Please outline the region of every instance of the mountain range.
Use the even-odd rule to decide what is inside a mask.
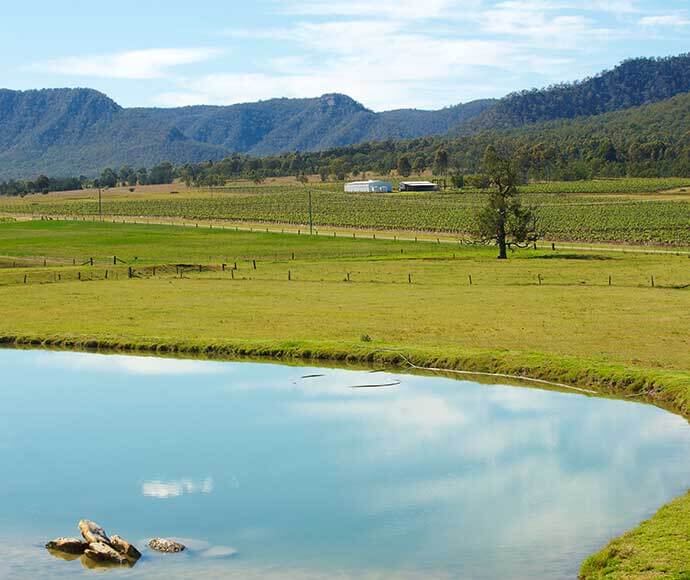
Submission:
[[[165,109],[153,108],[123,108],[102,93],[89,89],[46,89],[21,92],[0,89],[0,177],[34,177],[41,173],[52,175],[90,175],[98,173],[106,166],[150,166],[163,161],[177,163],[219,160],[235,152],[260,156],[298,150],[310,151],[373,140],[400,139],[445,133],[491,106],[493,101],[479,101],[435,111],[403,110],[375,113],[345,95],[331,94],[312,99],[278,99],[228,106],[195,106]]]
[[[123,108],[105,95],[92,89],[50,89],[23,91],[0,90],[0,178],[34,177],[41,173],[52,175],[94,175],[107,166],[151,166],[164,160],[177,164],[221,159],[235,152],[259,156],[274,155],[291,151],[317,151],[372,141],[399,140],[441,135],[456,139],[487,132],[503,131],[550,121],[586,118],[666,100],[690,90],[690,54],[660,59],[633,59],[591,78],[572,83],[514,93],[500,100],[479,100],[434,111],[407,109],[376,113],[345,95],[331,94],[311,99],[279,99],[227,106],[196,106],[177,108]]]

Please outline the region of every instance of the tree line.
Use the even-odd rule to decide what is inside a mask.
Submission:
[[[23,196],[29,194],[79,190],[95,188],[110,188],[120,186],[128,186],[166,184],[172,183],[178,174],[176,169],[169,161],[154,166],[150,169],[144,168],[134,169],[126,165],[119,169],[105,168],[98,177],[88,177],[83,175],[76,177],[49,177],[43,174],[32,180],[9,180],[0,182],[0,195],[13,196]]]

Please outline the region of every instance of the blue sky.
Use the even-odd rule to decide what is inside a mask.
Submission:
[[[500,97],[511,91],[586,77],[634,56],[662,56],[690,51],[690,9],[686,0],[504,0],[255,0],[241,3],[235,0],[121,0],[115,3],[98,0],[38,0],[8,3],[3,9],[3,32],[0,36],[0,65],[5,89],[88,86],[104,91],[123,106],[173,106],[193,104],[227,104],[279,97],[309,97],[331,92],[344,92],[376,111],[402,107],[436,108],[485,97]]]

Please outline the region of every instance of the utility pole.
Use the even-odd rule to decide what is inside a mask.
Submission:
[[[313,233],[313,222],[312,201],[312,195],[311,190],[308,191],[309,213],[309,219],[310,237]]]
[[[102,213],[102,190],[100,186],[98,188],[98,196],[99,216],[99,220],[101,221],[103,220]]]

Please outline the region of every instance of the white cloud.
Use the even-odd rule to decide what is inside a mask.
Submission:
[[[131,79],[154,79],[168,76],[170,68],[203,62],[219,54],[219,50],[211,48],[165,48],[163,49],[150,49],[107,54],[68,57],[34,64],[32,68],[55,74],[88,77]]]
[[[402,20],[424,20],[448,17],[456,11],[462,10],[475,9],[481,5],[481,0],[427,0],[423,2],[416,0],[380,0],[376,2],[365,0],[355,0],[347,2],[324,0],[310,0],[312,1],[293,2],[288,5],[284,12],[301,15],[358,17],[369,16],[385,17]]]
[[[534,55],[547,48],[550,55],[559,50],[578,51],[596,41],[603,41],[620,32],[601,25],[589,15],[573,14],[563,10],[564,6],[550,2],[520,0],[497,3],[493,8],[480,12],[474,17],[482,32],[500,37],[523,38],[525,43],[525,49]]]
[[[302,22],[290,28],[257,31],[255,39],[282,39],[301,54],[297,58],[288,53],[269,61],[268,71],[205,75],[179,83],[179,90],[158,95],[157,104],[166,106],[192,103],[227,104],[276,97],[312,97],[334,92],[346,93],[374,110],[404,107],[429,108],[485,96],[491,87],[486,70],[501,70],[504,78],[517,70],[542,74],[563,67],[564,59],[531,52],[512,40],[466,38],[417,25],[413,26],[401,21],[389,19],[380,21],[356,20],[337,20]],[[232,37],[251,38],[252,32],[246,31],[228,32]],[[571,29],[568,37],[575,38]]]
[[[479,98],[494,97],[525,87],[525,77],[532,85],[539,86],[576,78],[592,72],[582,65],[581,55],[609,45],[610,40],[623,34],[623,27],[612,27],[610,16],[638,12],[634,0],[507,0],[490,2],[486,0],[397,0],[363,1],[294,0],[281,5],[283,12],[292,16],[290,25],[269,29],[235,29],[225,31],[225,36],[237,41],[281,43],[281,54],[262,61],[257,69],[215,73],[181,81],[176,90],[159,93],[155,103],[166,106],[183,105],[194,103],[227,104],[279,97],[313,97],[332,92],[346,93],[374,110],[411,107],[434,108]]]
[[[212,493],[213,489],[213,479],[209,477],[201,481],[195,481],[187,479],[174,481],[165,481],[157,480],[147,481],[142,484],[142,494],[147,497],[153,497],[159,499],[168,499],[187,494],[193,494],[197,493],[208,494]]]
[[[586,10],[615,14],[616,15],[640,13],[639,3],[634,0],[591,0],[588,2],[584,2],[571,6],[576,8],[579,7]]]
[[[654,27],[681,27],[690,26],[690,19],[685,15],[678,13],[674,14],[650,16],[645,17],[640,20],[640,24],[643,26]]]
[[[96,372],[121,372],[134,375],[158,375],[162,376],[199,375],[215,374],[232,372],[233,366],[226,364],[203,361],[157,357],[130,356],[124,355],[106,355],[74,352],[76,353],[51,353],[50,357],[37,357],[37,364],[44,366]]]
[[[450,429],[456,429],[466,424],[469,420],[458,407],[441,397],[433,395],[410,395],[400,398],[376,400],[367,399],[355,400],[350,399],[331,402],[306,402],[293,405],[293,410],[302,415],[323,420],[339,420],[349,422],[355,421],[362,422],[374,429],[395,432],[401,443],[401,433],[409,433],[415,442],[433,438]]]

